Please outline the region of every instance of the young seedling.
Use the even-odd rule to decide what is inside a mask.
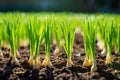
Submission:
[[[86,55],[85,58],[83,65],[83,66],[90,67],[91,65],[91,72],[93,72],[97,70],[96,61],[95,53],[96,43],[95,45],[96,41],[96,24],[95,26],[96,22],[95,23],[94,19],[90,18],[85,20],[85,24],[83,28],[82,26],[82,31],[84,40],[85,52]]]
[[[36,25],[36,27],[34,27],[35,29],[36,43],[36,47],[35,60],[35,66],[34,64],[33,69],[39,69],[41,64],[40,59],[40,48],[42,41],[44,37],[44,25],[43,20],[42,22],[39,18],[36,22],[37,22]]]
[[[106,45],[105,38],[106,37],[105,34],[106,32],[105,31],[106,25],[105,27],[105,23],[104,21],[103,23],[104,19],[100,19],[99,21],[98,19],[97,26],[98,24],[97,32],[97,36],[98,44],[97,42],[98,47],[102,50],[101,54],[104,55],[106,55],[106,46],[105,43]],[[101,25],[101,23],[102,23],[102,24]]]
[[[73,48],[75,33],[75,26],[74,22],[69,21],[71,20],[64,19],[61,24],[61,28],[63,33],[64,43],[63,41],[63,46],[67,56],[67,62],[66,66],[69,67],[71,67],[73,65],[72,56]]]
[[[107,51],[106,62],[104,63],[108,64],[111,64],[112,62],[112,53],[111,55],[112,49],[112,45],[113,33],[113,29],[114,25],[113,27],[113,21],[110,22],[112,23],[108,23],[108,27],[109,27],[106,31],[106,35],[105,39],[106,41]]]
[[[20,55],[17,50],[19,41],[18,31],[19,33],[18,19],[14,19],[14,20],[4,22],[6,23],[6,35],[10,45],[11,49],[10,57],[12,57],[12,61],[11,61],[13,65],[14,62],[19,65],[20,65],[18,60],[17,57],[20,56]],[[13,21],[14,21],[14,22],[13,23]]]
[[[45,23],[44,21],[45,25],[44,27],[45,27],[44,33],[45,39],[45,58],[42,63],[42,66],[46,67],[47,66],[52,67],[52,64],[50,60],[50,46],[52,39],[52,32],[53,22],[53,18],[51,19],[45,19]]]
[[[116,23],[114,23],[113,32],[113,46],[115,50],[116,55],[117,54],[120,54],[120,44],[119,46],[120,42],[120,26],[118,22],[116,20]]]
[[[3,57],[3,53],[1,49],[1,45],[3,38],[2,39],[2,34],[4,34],[2,25],[0,23],[0,57]]]
[[[8,40],[7,41],[6,30],[5,20],[4,17],[0,25],[1,31],[0,29],[1,33],[0,39],[1,38],[0,44],[1,48],[2,48],[6,49],[4,48],[10,49],[10,46]]]
[[[54,53],[55,56],[57,57],[59,55],[62,48],[62,31],[60,25],[60,21],[58,19],[54,21],[55,23],[55,27],[53,28],[54,30],[54,35],[56,43],[56,47]],[[57,22],[57,20],[58,20],[58,21]]]
[[[112,48],[113,34],[113,30],[114,30],[113,25],[113,21],[111,21],[111,19],[109,24],[106,19],[104,20],[100,20],[98,23],[99,27],[98,25],[98,33],[99,31],[98,35],[99,33],[99,38],[100,38],[104,45],[104,49],[103,50],[105,49],[105,51],[107,54],[106,58],[106,62],[105,63],[107,64],[111,64],[112,63],[112,59],[111,55],[112,57],[111,52]],[[104,21],[104,22],[103,23],[103,21]],[[100,24],[101,23],[103,24]]]
[[[44,25],[42,23],[40,19],[36,19],[36,17],[34,17],[30,19],[29,22],[28,27],[26,28],[28,32],[29,41],[30,45],[30,54],[29,63],[32,67],[33,65],[33,69],[39,69],[41,65],[40,56],[40,48],[43,38]]]

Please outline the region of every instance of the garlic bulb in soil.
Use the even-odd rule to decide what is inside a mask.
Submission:
[[[90,67],[92,64],[91,60],[87,58],[86,57],[83,63],[83,66]]]
[[[36,58],[33,66],[33,69],[39,69],[41,65],[41,63],[39,58],[40,57]]]
[[[101,54],[105,56],[107,52],[105,48],[103,48],[103,51],[102,49]]]
[[[74,65],[72,60],[71,59],[67,59],[67,62],[66,67],[70,67]]]
[[[58,47],[57,46],[53,54],[57,57],[59,56],[61,52],[62,46]]]
[[[45,67],[47,66],[52,67],[53,66],[51,62],[49,57],[46,56],[42,63],[42,66]]]
[[[107,65],[112,63],[112,59],[111,54],[110,56],[108,52],[107,54],[105,64],[107,64]]]
[[[34,58],[32,56],[30,57],[28,62],[30,66],[33,66],[35,61],[34,62]]]
[[[18,49],[16,53],[16,58],[21,58],[21,56],[19,52],[18,53]]]
[[[91,68],[91,72],[93,72],[97,71],[97,68],[96,63],[93,63],[93,64]]]
[[[15,56],[12,56],[12,58],[11,63],[13,64],[16,63],[14,64],[20,65],[20,64],[18,60]]]
[[[102,41],[98,40],[97,45],[101,51],[102,50],[104,49],[104,45],[103,45]]]

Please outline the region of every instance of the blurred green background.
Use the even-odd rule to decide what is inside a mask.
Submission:
[[[48,11],[59,12],[63,11],[68,12],[103,12],[116,13],[120,13],[120,0],[0,0],[0,9],[1,13],[3,11]]]

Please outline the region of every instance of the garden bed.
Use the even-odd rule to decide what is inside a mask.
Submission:
[[[9,59],[9,54],[10,50],[8,49],[2,48],[2,49],[4,56],[3,58],[0,58],[0,80],[94,80],[119,80],[120,78],[120,56],[119,58],[117,54],[112,53],[113,60],[114,60],[112,64],[110,65],[105,65],[105,60],[106,56],[105,55],[101,55],[101,49],[100,51],[97,47],[96,50],[96,58],[98,70],[95,72],[90,73],[90,67],[84,67],[83,64],[85,55],[83,39],[80,33],[75,35],[74,47],[73,52],[72,59],[75,65],[69,68],[66,67],[65,68],[67,60],[66,62],[67,57],[65,53],[62,48],[61,54],[56,58],[53,54],[53,53],[55,49],[55,45],[53,44],[51,47],[51,61],[53,65],[53,67],[52,68],[48,67],[44,68],[45,67],[42,67],[38,70],[34,70],[30,67],[28,63],[29,55],[29,46],[27,47],[21,47],[19,48],[19,52],[21,56],[21,57],[19,60],[21,65],[11,64],[10,57]],[[44,45],[41,45],[41,50],[40,54],[41,58],[41,61],[43,61],[45,56],[45,50]]]

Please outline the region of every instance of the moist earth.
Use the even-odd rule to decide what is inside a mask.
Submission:
[[[18,50],[21,56],[21,58],[19,58],[19,61],[21,65],[11,64],[11,59],[9,58],[10,50],[11,49],[3,48],[2,49],[4,55],[5,56],[0,58],[0,80],[120,80],[120,55],[116,54],[113,52],[112,51],[113,63],[110,65],[105,65],[105,55],[101,55],[100,53],[101,51],[96,45],[96,57],[98,70],[95,72],[91,73],[90,71],[90,67],[85,67],[82,65],[84,60],[85,55],[84,46],[83,38],[80,33],[79,35],[78,32],[75,36],[75,39],[73,48],[73,52],[72,59],[74,63],[75,64],[71,67],[67,68],[66,65],[67,60],[66,62],[67,57],[63,49],[61,50],[61,54],[57,57],[56,58],[53,54],[56,45],[54,44],[51,45],[51,61],[53,65],[53,67],[52,68],[48,67],[44,68],[45,67],[42,67],[38,70],[33,70],[28,63],[29,55],[29,46],[25,47],[20,47],[19,50]],[[40,57],[42,62],[45,56],[45,49],[44,45],[41,45],[41,52],[40,50],[41,57]]]

